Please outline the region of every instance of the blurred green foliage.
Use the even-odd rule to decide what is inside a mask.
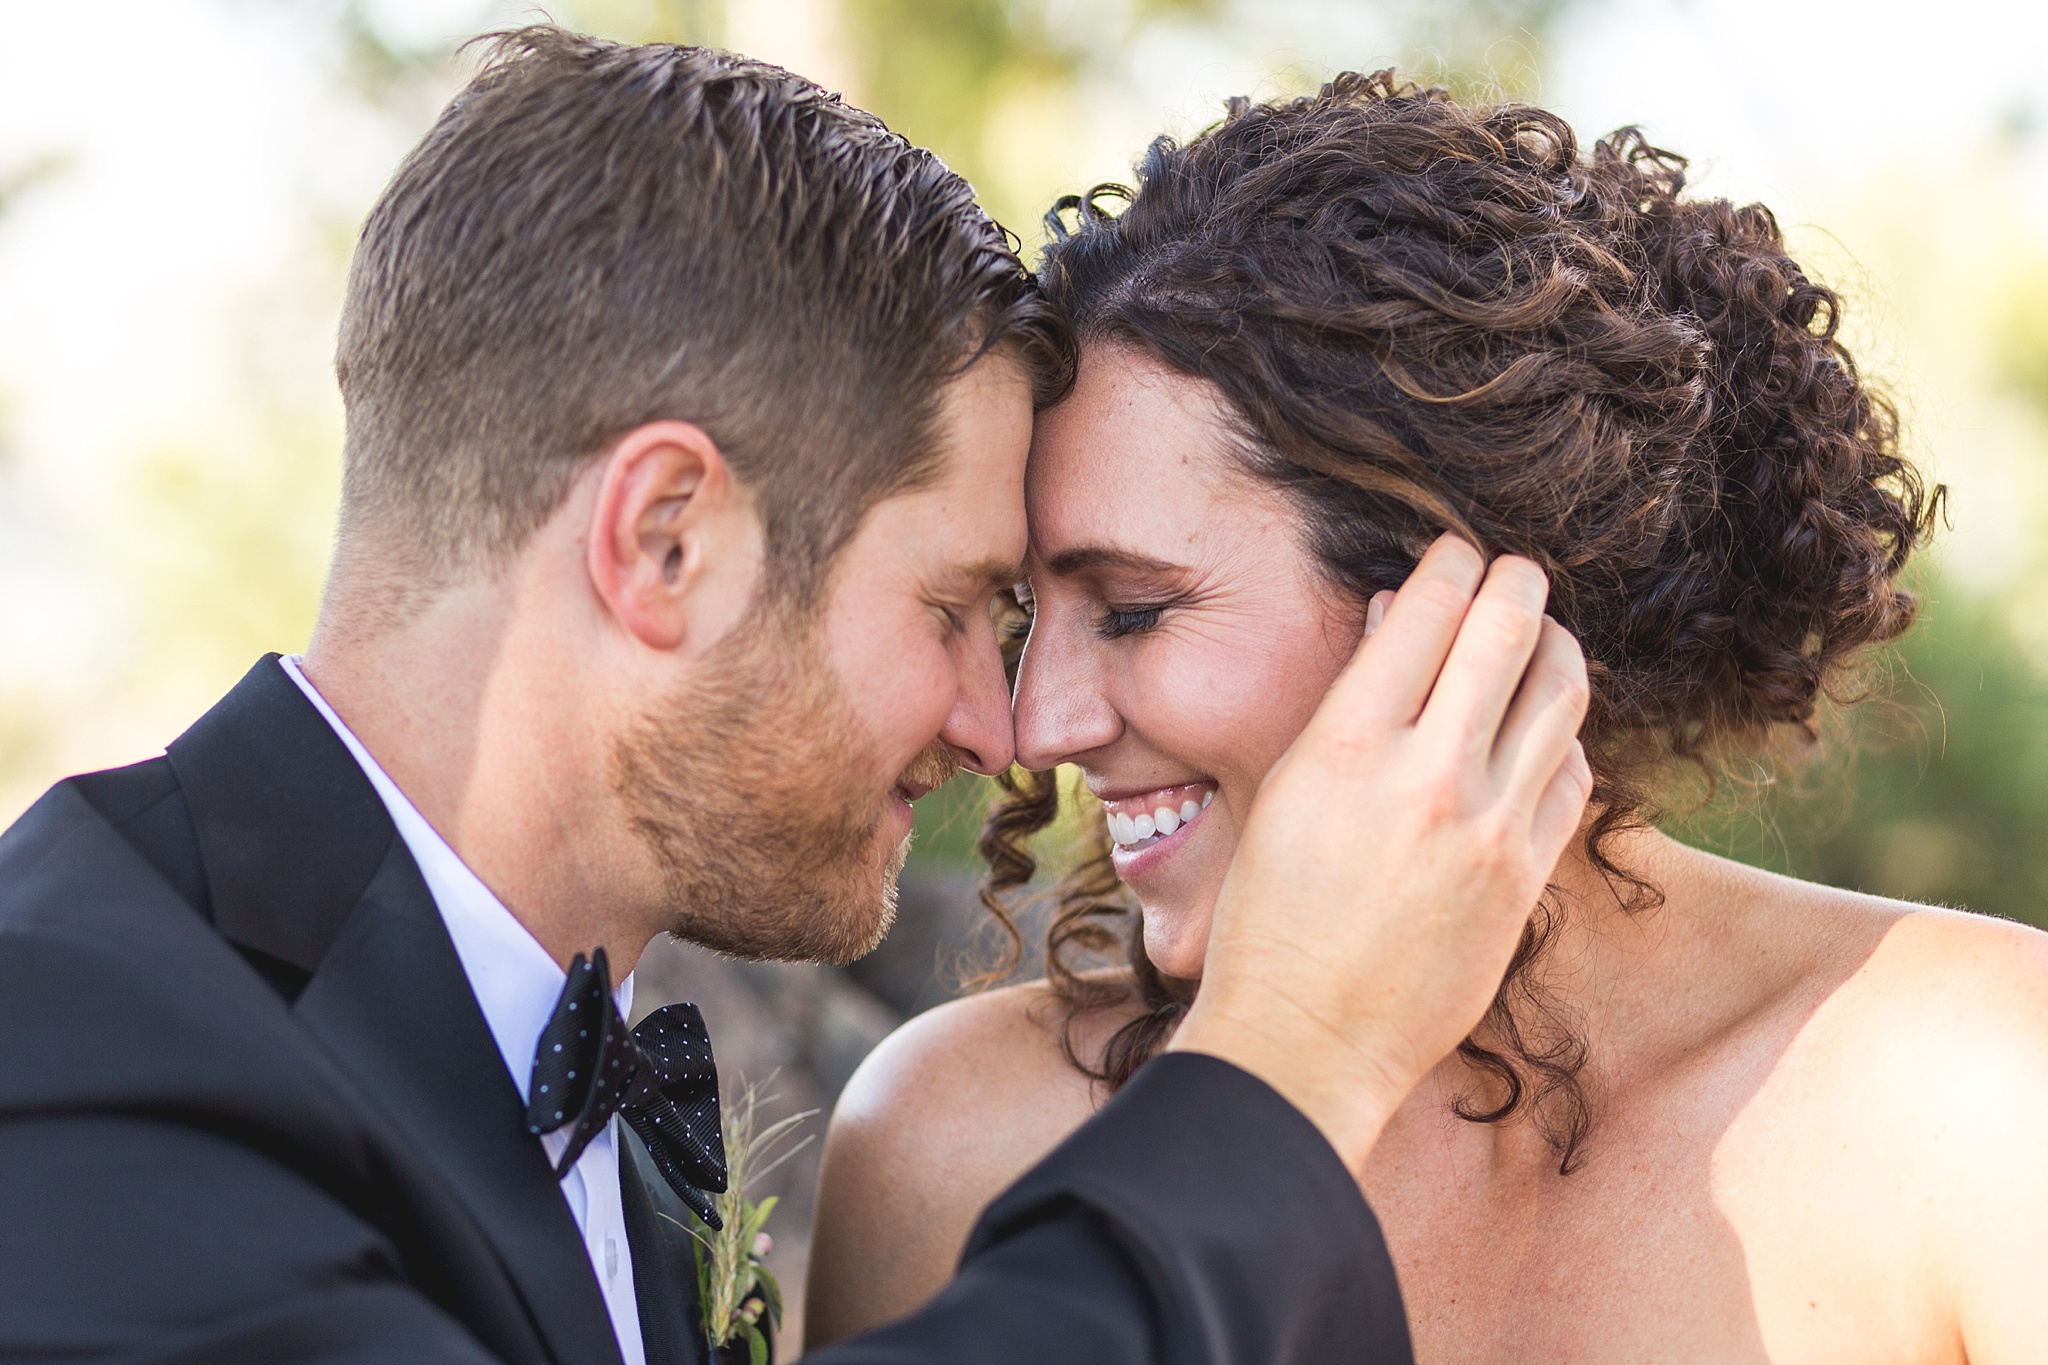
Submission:
[[[2008,390],[2028,400],[2044,418],[2048,418],[2048,260],[2035,260],[2021,267],[2007,297],[2005,315],[1997,321],[1995,335],[1999,379]]]
[[[1085,9],[1046,0],[845,0],[841,16],[855,50],[861,101],[913,141],[932,148],[976,187],[992,214],[1029,242],[1051,197],[1075,186],[1035,184],[1013,164],[1022,152],[1017,134],[1058,143],[1071,133],[1073,121],[1064,114],[1087,97],[1086,77],[1109,68],[1146,26],[1159,22],[1213,20],[1224,8],[1222,0],[1106,0]]]
[[[1147,31],[1163,26],[1245,28],[1243,9],[1223,0],[1102,0],[1085,6],[1070,0],[842,0],[842,18],[857,53],[860,100],[912,140],[932,148],[976,186],[986,206],[1029,245],[1038,241],[1039,219],[1055,195],[1081,189],[1072,166],[1055,182],[1036,172],[1033,142],[1070,152],[1096,81],[1116,79],[1118,63]],[[1463,89],[1523,93],[1536,85],[1541,45],[1558,20],[1583,0],[1396,0],[1381,5],[1390,50],[1409,53],[1416,74]],[[1299,73],[1275,73],[1284,83],[1299,84]]]
[[[338,500],[337,433],[289,411],[266,423],[248,441],[173,442],[141,456],[126,488],[127,516],[154,529],[145,544],[117,540],[108,551],[132,585],[139,636],[153,669],[232,677],[269,649],[295,650],[310,638],[331,542],[331,509]]]
[[[1413,55],[1406,64],[1415,78],[1441,82],[1460,94],[1533,96],[1540,85],[1544,44],[1565,16],[1587,0],[1458,0],[1447,5],[1420,0],[1405,15],[1403,50]]]
[[[965,772],[917,802],[911,860],[930,866],[981,873],[986,867],[976,847],[986,816],[1002,794],[994,781]],[[1086,793],[1079,769],[1068,765],[1060,770],[1065,796],[1056,822],[1032,838],[1031,845],[1044,877],[1054,877],[1071,868],[1086,851],[1083,839],[1088,823],[1101,819],[1100,807]]]
[[[990,779],[964,773],[917,801],[911,857],[920,862],[946,867],[973,868],[980,864],[975,845],[986,813],[1000,793]]]
[[[1680,809],[1665,828],[1689,842],[1761,866],[1822,882],[1888,896],[1962,906],[2048,926],[2048,679],[2013,634],[2002,602],[1961,592],[1936,580],[1928,586],[1920,623],[1888,660],[1889,685],[1878,682],[1879,694],[1828,717],[1816,753],[1779,760],[1765,769],[1775,780],[1759,783],[1737,772],[1702,809]]]
[[[0,220],[4,218],[22,198],[32,191],[61,177],[71,166],[71,158],[60,152],[44,152],[0,169]]]

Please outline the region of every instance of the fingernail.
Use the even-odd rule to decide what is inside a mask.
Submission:
[[[1368,637],[1375,633],[1384,619],[1385,608],[1380,596],[1376,595],[1369,601],[1365,620],[1364,633]]]

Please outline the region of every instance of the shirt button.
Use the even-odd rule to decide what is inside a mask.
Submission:
[[[618,1254],[616,1239],[608,1235],[605,1240],[605,1268],[607,1280],[615,1278],[617,1272]]]

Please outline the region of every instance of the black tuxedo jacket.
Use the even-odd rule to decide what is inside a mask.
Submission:
[[[0,1360],[163,1362],[615,1362],[620,1356],[590,1263],[423,881],[365,775],[271,655],[158,760],[62,782],[0,838]],[[1375,1222],[1340,1162],[1309,1123],[1258,1081],[1214,1059],[1173,1054],[1152,1064],[1094,1120],[991,1207],[974,1235],[957,1281],[923,1312],[868,1337],[807,1358],[823,1365],[935,1362],[1396,1362],[1410,1359],[1399,1295]],[[680,1211],[629,1135],[620,1175],[650,1365],[702,1361],[686,1242],[656,1211]]]

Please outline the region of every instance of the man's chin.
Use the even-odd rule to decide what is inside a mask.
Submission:
[[[866,956],[880,946],[895,920],[905,847],[867,888],[844,886],[827,902],[817,899],[817,888],[807,888],[811,895],[775,896],[746,908],[732,907],[714,916],[682,915],[672,929],[676,937],[720,953],[749,960],[845,966]]]
[[[805,959],[836,967],[845,966],[874,952],[886,938],[897,914],[900,892],[900,875],[907,861],[910,839],[905,837],[882,872],[881,882],[873,898],[864,902],[870,908],[865,916],[856,912],[843,915],[839,921],[846,934],[834,945],[835,951]]]
[[[891,879],[882,898],[865,926],[858,931],[848,924],[848,935],[829,950],[808,960],[835,967],[844,967],[874,952],[882,944],[893,924],[897,908],[897,889],[895,881]]]
[[[845,966],[874,952],[887,936],[898,911],[901,874],[907,862],[911,840],[906,835],[899,843],[882,870],[879,884],[871,895],[852,898],[834,920],[841,932],[821,951],[799,959],[836,967]]]

